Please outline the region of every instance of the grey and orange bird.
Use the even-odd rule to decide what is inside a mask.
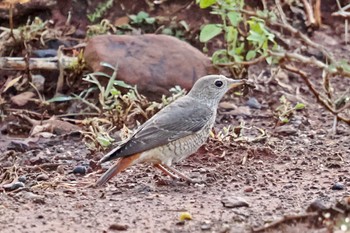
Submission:
[[[215,121],[217,109],[220,100],[229,89],[244,84],[243,80],[235,80],[227,78],[222,75],[209,75],[201,78],[196,82],[188,94],[180,98],[168,105],[139,127],[133,135],[119,146],[108,153],[98,162],[103,163],[107,161],[118,159],[115,164],[98,179],[96,186],[104,185],[107,182],[114,176],[128,167],[138,163],[146,162],[150,163],[172,177],[176,179],[180,177],[190,182],[194,181],[172,167],[171,164],[181,161],[198,150],[206,141]]]

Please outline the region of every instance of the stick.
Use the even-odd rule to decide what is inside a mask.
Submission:
[[[0,57],[0,70],[25,70],[29,69],[30,70],[59,70],[58,59],[57,57],[47,58],[29,58],[29,64],[27,65],[24,57]],[[65,69],[71,69],[72,67],[78,60],[76,57],[73,57],[63,56],[61,60],[60,59],[61,63],[60,65]]]

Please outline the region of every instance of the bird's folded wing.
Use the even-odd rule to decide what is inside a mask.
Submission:
[[[182,98],[164,108],[140,127],[130,139],[120,146],[106,154],[100,162],[104,162],[118,158],[124,157],[152,149],[156,147],[161,146],[173,141],[195,133],[199,131],[208,124],[209,121],[213,114],[212,110],[204,104],[187,97],[182,97]]]

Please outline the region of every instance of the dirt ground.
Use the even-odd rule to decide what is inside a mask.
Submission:
[[[52,139],[40,139],[22,152],[10,152],[12,143],[19,140],[2,135],[0,151],[3,157],[8,156],[14,159],[1,161],[1,167],[12,166],[8,161],[15,161],[19,176],[26,176],[26,187],[20,191],[4,192],[0,193],[0,222],[3,232],[110,232],[114,229],[125,229],[129,232],[249,232],[252,227],[257,227],[287,215],[304,213],[306,209],[313,201],[317,200],[326,206],[334,205],[336,201],[348,195],[350,151],[350,133],[348,127],[342,124],[338,125],[338,134],[333,135],[328,132],[332,125],[333,118],[315,103],[311,96],[303,96],[309,102],[308,107],[293,118],[288,129],[278,133],[273,129],[275,120],[271,115],[271,109],[267,106],[259,110],[252,110],[251,115],[244,118],[246,125],[260,127],[268,132],[268,138],[259,142],[219,142],[212,139],[197,153],[176,167],[193,177],[202,179],[207,183],[192,185],[172,181],[148,165],[137,165],[128,169],[110,182],[106,187],[96,189],[86,186],[96,180],[97,174],[92,172],[85,176],[70,174],[77,164],[89,164],[89,160],[96,156],[88,151],[79,137],[72,136]],[[225,109],[219,109],[219,128],[230,123],[238,125],[237,117],[225,114]],[[245,106],[245,100],[227,97],[224,102],[233,102],[240,106]],[[193,220],[179,221],[180,212],[189,212]],[[246,202],[242,208],[228,208],[231,203]],[[272,96],[257,96],[258,100],[265,104]],[[48,176],[46,180],[39,181],[38,177],[44,174]],[[340,190],[333,190],[335,185],[344,185]],[[293,227],[285,232],[298,232]],[[50,167],[43,164],[55,164]],[[247,128],[247,134],[252,132]]]
[[[288,215],[304,215],[311,203],[318,203],[326,208],[349,196],[350,173],[350,133],[349,126],[342,123],[337,124],[337,133],[332,135],[333,116],[317,104],[314,98],[299,79],[289,76],[280,79],[285,85],[275,82],[265,84],[263,79],[246,97],[235,97],[231,94],[226,95],[220,106],[215,131],[220,131],[224,126],[245,124],[245,135],[252,139],[258,139],[261,130],[267,133],[267,137],[259,140],[231,140],[223,142],[212,138],[195,154],[175,167],[192,177],[204,180],[202,184],[187,184],[180,181],[173,181],[148,165],[136,165],[121,173],[104,187],[96,189],[89,186],[101,175],[91,168],[102,154],[89,151],[79,135],[74,134],[49,138],[29,139],[0,134],[0,174],[15,174],[26,186],[9,192],[0,186],[0,232],[120,232],[229,232],[234,233],[249,232]],[[276,119],[273,114],[281,95],[287,92],[292,99],[298,88],[302,91],[297,95],[306,103],[306,108],[295,113],[290,122],[283,126],[276,126]],[[312,37],[331,49],[339,56],[349,59],[350,47],[343,44],[343,36],[331,37],[336,29],[326,26]],[[281,224],[266,232],[329,232],[325,226],[317,227],[306,221],[306,223],[295,223]],[[78,165],[89,167],[86,175],[73,174],[73,169]],[[248,107],[247,100],[251,97],[255,97],[262,107],[258,109]],[[344,89],[350,85],[347,79],[339,79],[336,84]],[[251,76],[256,76],[265,71],[265,67],[256,67],[251,72]],[[17,123],[16,119],[10,118],[0,122],[1,129],[10,122]],[[192,220],[179,220],[185,211],[192,215]],[[233,104],[236,106],[234,111],[228,107]],[[337,30],[336,35],[342,34]],[[265,76],[270,77],[267,71]],[[314,80],[319,77],[315,74]]]

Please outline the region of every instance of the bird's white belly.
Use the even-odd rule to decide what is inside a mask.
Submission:
[[[155,164],[164,164],[168,166],[171,166],[173,162],[178,162],[186,158],[190,155],[196,152],[203,143],[205,143],[209,133],[209,130],[203,130],[195,135],[191,135],[177,140],[169,143],[166,145],[155,148],[141,153],[139,158],[133,162],[133,164],[145,162]]]

